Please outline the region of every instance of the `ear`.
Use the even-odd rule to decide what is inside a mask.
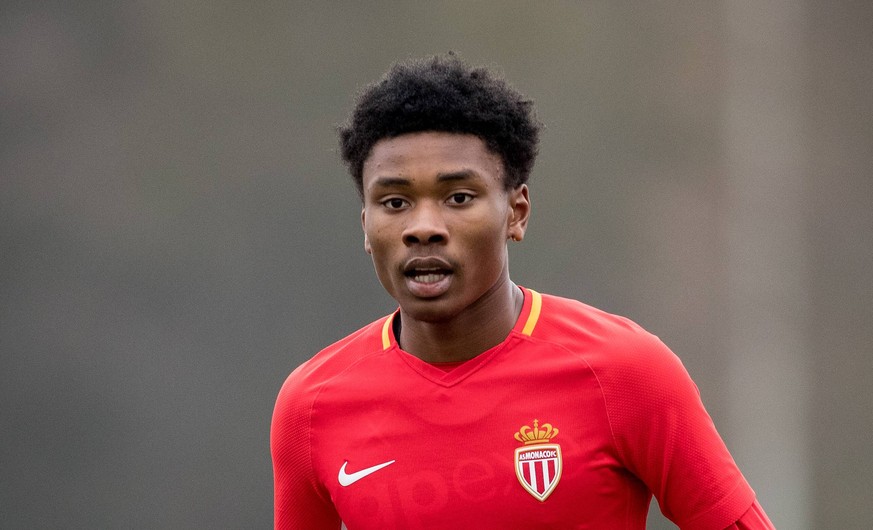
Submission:
[[[510,209],[507,230],[507,238],[516,241],[521,241],[524,237],[531,210],[531,205],[529,197],[529,191],[526,184],[521,184],[517,188],[513,189],[508,192],[508,197]]]
[[[364,249],[367,254],[372,254],[372,250],[366,232],[365,212],[365,208],[362,208],[361,216],[361,220],[362,228],[364,232]]]

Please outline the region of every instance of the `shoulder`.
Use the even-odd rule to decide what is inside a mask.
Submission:
[[[537,325],[538,329],[542,324],[552,332],[564,331],[569,332],[580,331],[621,333],[635,333],[644,332],[643,328],[628,318],[610,313],[577,300],[548,294],[541,294],[542,302],[540,321]]]
[[[597,376],[606,393],[620,388],[623,392],[657,391],[658,387],[666,389],[680,381],[684,383],[689,379],[686,370],[677,356],[655,335],[649,332],[631,319],[610,313],[575,300],[543,294],[540,318],[530,338],[552,343],[566,350],[569,354],[579,357]]]
[[[629,318],[613,314],[578,301],[553,295],[543,294],[540,316],[532,336],[538,339],[563,344],[574,350],[589,353],[608,351],[610,356],[633,355],[642,353],[661,344],[659,339]]]
[[[279,392],[274,412],[274,422],[286,416],[298,416],[306,413],[321,390],[335,378],[340,376],[360,361],[383,350],[382,339],[382,330],[388,318],[387,316],[373,322],[323,349],[293,370],[284,382]]]
[[[382,334],[384,325],[389,317],[385,316],[369,324],[321,350],[308,360],[299,365],[287,378],[280,394],[292,390],[317,390],[319,385],[342,373],[357,362],[373,353],[377,353],[383,351]]]
[[[320,393],[334,378],[338,377],[362,359],[382,350],[382,328],[388,317],[384,317],[366,326],[323,349],[307,361],[298,366],[286,379],[279,392],[276,400],[271,422],[271,446],[274,458],[278,462],[304,454],[297,445],[301,439],[308,444],[309,437],[301,437],[300,433],[308,432],[312,419],[312,409]]]

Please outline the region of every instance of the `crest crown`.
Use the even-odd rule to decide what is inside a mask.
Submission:
[[[540,427],[536,418],[532,429],[529,425],[524,425],[519,431],[514,434],[516,440],[527,445],[548,443],[553,438],[558,435],[559,430],[548,423],[545,423]]]

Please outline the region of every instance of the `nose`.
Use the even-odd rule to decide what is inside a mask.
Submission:
[[[448,236],[446,225],[438,205],[434,205],[426,203],[420,203],[413,208],[408,218],[409,222],[404,229],[402,235],[403,240],[406,245],[427,244],[438,244],[446,241]]]

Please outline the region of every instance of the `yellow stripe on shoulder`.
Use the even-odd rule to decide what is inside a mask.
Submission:
[[[382,341],[383,349],[388,350],[391,345],[390,335],[389,331],[391,327],[394,316],[393,314],[387,317],[383,325],[382,330]]]
[[[531,289],[527,289],[531,293],[532,299],[530,313],[521,334],[529,336],[531,335],[536,325],[540,315],[542,303],[542,298],[541,294]]]

